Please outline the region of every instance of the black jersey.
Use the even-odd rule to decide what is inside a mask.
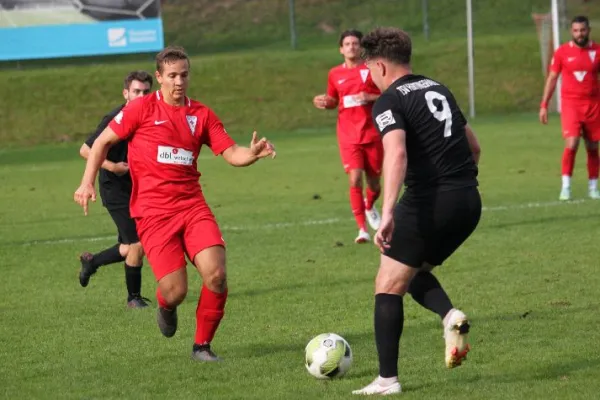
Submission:
[[[465,132],[466,120],[450,90],[442,84],[424,76],[410,74],[395,81],[375,102],[372,113],[375,124],[382,136],[393,130],[404,130],[406,134],[407,171],[404,183],[408,193],[417,194],[456,189],[464,187],[477,186],[478,169],[473,157]]]
[[[119,176],[107,170],[100,169],[99,176],[100,195],[102,199],[102,202],[105,207],[114,209],[118,208],[129,207],[129,203],[132,190],[132,181],[129,173]],[[109,149],[106,159],[114,163],[123,162],[127,162],[128,145],[127,141],[120,141]],[[91,149],[94,142],[117,114],[118,114],[126,104],[122,104],[103,117],[96,130],[85,142]]]

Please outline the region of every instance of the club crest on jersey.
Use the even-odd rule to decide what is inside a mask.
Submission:
[[[197,122],[197,118],[196,116],[192,116],[186,115],[187,122],[189,127],[191,131],[192,136],[194,136]]]
[[[369,70],[365,69],[361,70],[360,71],[360,72],[363,83],[365,83],[369,73]]]
[[[588,53],[589,56],[592,62],[596,61],[595,60],[596,51],[594,50],[590,50]]]
[[[575,71],[573,72],[575,76],[575,77],[578,82],[582,82],[587,73],[587,71]]]

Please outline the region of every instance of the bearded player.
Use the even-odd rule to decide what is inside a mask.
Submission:
[[[565,141],[565,146],[562,159],[562,185],[559,200],[571,200],[571,179],[580,138],[584,138],[587,151],[588,187],[589,198],[600,199],[600,193],[598,189],[599,162],[598,143],[600,139],[600,89],[598,81],[598,74],[600,70],[600,46],[589,39],[590,30],[588,17],[578,16],[573,19],[571,25],[572,40],[560,46],[553,55],[550,71],[546,81],[540,108],[539,117],[542,124],[547,124],[548,118],[548,105],[556,86],[559,75],[562,74],[561,101],[561,120],[563,137]]]
[[[267,156],[275,156],[274,147],[265,138],[258,140],[254,131],[250,147],[238,146],[225,130],[220,120],[210,108],[185,96],[189,82],[190,60],[181,47],[167,47],[157,55],[155,76],[160,86],[159,90],[129,103],[113,120],[97,139],[92,147],[81,184],[74,195],[75,201],[81,205],[87,215],[88,201],[96,198],[94,184],[96,175],[110,147],[122,140],[129,140],[128,162],[133,185],[130,207],[132,217],[136,219],[138,234],[158,284],[157,293],[158,306],[157,320],[160,331],[165,337],[173,337],[178,327],[177,308],[187,296],[188,286],[185,255],[191,261],[202,277],[203,284],[196,312],[196,333],[191,358],[198,361],[219,361],[210,344],[223,317],[228,292],[226,278],[225,243],[215,218],[205,200],[198,180],[197,159],[201,148],[204,144],[216,155],[220,155],[231,165],[239,167],[248,166]]]
[[[359,229],[358,235],[355,240],[356,243],[367,243],[371,239],[366,227],[366,219],[373,230],[377,230],[379,226],[380,216],[374,205],[380,194],[380,181],[383,159],[383,147],[381,138],[373,124],[371,114],[373,103],[379,96],[380,92],[372,81],[369,71],[360,56],[362,33],[355,30],[347,30],[340,35],[339,50],[344,59],[344,63],[331,69],[328,76],[327,93],[314,96],[313,103],[315,107],[321,109],[333,109],[338,108],[337,135],[341,158],[344,169],[349,178],[350,190],[350,204]],[[367,194],[363,198],[363,178],[366,174]]]

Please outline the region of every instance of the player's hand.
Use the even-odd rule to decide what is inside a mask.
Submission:
[[[364,92],[361,92],[354,96],[354,100],[362,104],[365,104],[369,102],[369,97],[368,93]]]
[[[112,172],[118,176],[122,176],[128,173],[129,172],[129,168],[128,163],[124,162],[117,162],[119,163],[115,163],[113,168],[111,172]]]
[[[84,208],[84,215],[88,216],[88,203],[90,199],[94,202],[96,201],[96,194],[94,186],[91,184],[83,184],[74,192],[74,201]]]
[[[393,215],[390,213],[383,213],[380,224],[380,226],[374,238],[374,242],[381,252],[383,253],[385,249],[389,248],[392,239],[392,235],[394,228],[394,224]]]
[[[276,154],[274,145],[265,138],[264,137],[259,140],[257,136],[257,131],[253,131],[252,140],[250,146],[251,151],[255,156],[259,158],[263,158],[271,155],[271,158],[275,158]]]
[[[548,112],[547,108],[540,108],[539,115],[539,119],[542,124],[547,124],[548,120]]]
[[[326,109],[328,105],[328,102],[327,95],[323,94],[319,95],[318,95],[313,98],[313,104],[316,108],[321,109]]]

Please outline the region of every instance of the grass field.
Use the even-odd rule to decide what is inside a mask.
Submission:
[[[72,24],[95,23],[95,20],[81,13],[77,9],[70,7],[58,7],[53,9],[35,8],[11,10],[10,11],[4,10],[0,6],[0,28],[7,27],[19,27],[41,25]]]
[[[422,32],[421,0],[379,0],[375,2],[356,0],[297,0],[296,7],[299,49],[294,52],[289,48],[288,0],[172,0],[164,3],[163,16],[166,44],[183,45],[193,55],[191,95],[215,108],[233,134],[246,133],[254,129],[261,131],[290,131],[309,128],[316,129],[334,123],[335,115],[314,109],[310,102],[314,95],[325,90],[327,70],[342,61],[336,49],[338,33],[352,26],[366,31],[378,25],[395,25],[408,30],[414,37],[414,67],[417,72],[434,76],[452,88],[463,108],[468,104],[466,25],[463,0],[438,0],[429,2],[430,41],[425,41]],[[154,70],[153,55],[145,54],[106,58],[46,60],[18,63],[12,62],[2,63],[0,107],[0,141],[3,147],[74,141],[78,142],[92,130],[101,115],[120,101],[121,79],[132,69]],[[548,0],[496,0],[492,2],[474,4],[475,99],[477,116],[536,111],[543,88],[543,79],[539,45],[531,12],[548,12]],[[597,3],[567,0],[568,16],[583,12],[595,21],[600,19],[600,7]]]
[[[320,129],[270,134],[277,145],[278,157],[247,169],[234,169],[205,152],[199,162],[205,193],[218,219],[229,247],[228,256],[230,295],[224,320],[213,346],[226,360],[220,365],[197,364],[189,360],[194,329],[194,313],[200,282],[195,273],[191,273],[190,293],[180,310],[180,329],[173,339],[162,338],[155,323],[155,308],[134,311],[125,309],[123,266],[119,265],[103,267],[85,290],[78,285],[78,254],[84,250],[96,251],[115,243],[113,223],[98,202],[86,218],[71,199],[80,178],[83,164],[77,155],[78,143],[0,150],[0,257],[3,275],[0,299],[0,398],[114,399],[118,398],[173,399],[335,399],[352,398],[349,392],[369,382],[376,374],[376,355],[372,331],[373,281],[379,259],[374,246],[352,244],[356,231],[346,195],[347,188],[331,130]],[[471,316],[473,350],[466,365],[450,372],[444,368],[442,333],[438,319],[407,297],[405,333],[401,343],[400,372],[406,399],[592,399],[600,389],[600,336],[597,319],[600,306],[597,244],[600,216],[598,204],[586,199],[585,157],[582,152],[577,163],[573,202],[557,203],[561,144],[556,117],[550,127],[540,127],[534,114],[508,117],[482,118],[473,123],[483,145],[480,180],[485,209],[480,226],[470,240],[437,273],[454,301]],[[346,378],[323,383],[310,377],[303,367],[303,348],[311,337],[328,330],[345,336],[354,350],[354,365]],[[144,270],[143,294],[154,299],[155,284],[149,269]]]

